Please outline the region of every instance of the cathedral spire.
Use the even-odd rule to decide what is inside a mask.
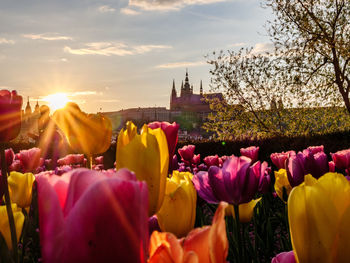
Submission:
[[[173,79],[172,91],[171,95],[172,99],[177,97],[175,85],[175,80]]]
[[[202,79],[200,82],[200,95],[203,95],[203,90],[202,83]]]

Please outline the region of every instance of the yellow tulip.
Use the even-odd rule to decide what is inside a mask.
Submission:
[[[110,145],[112,133],[112,124],[108,118],[100,114],[86,114],[85,112],[81,111],[78,105],[74,103],[68,103],[66,107],[58,110],[54,113],[53,118],[55,122],[65,135],[70,146],[74,151],[83,153],[90,155],[102,153],[106,151]]]
[[[161,208],[157,214],[158,220],[159,225],[162,231],[166,232],[170,232],[174,234],[178,237],[182,237],[187,235],[189,231],[193,229],[195,222],[196,210],[197,194],[191,180],[193,176],[190,172],[183,172],[173,171],[172,177],[167,179],[166,189],[165,196],[163,204]]]
[[[279,169],[281,170],[277,171],[274,172],[275,176],[275,183],[274,187],[276,192],[280,199],[286,203],[289,195],[292,189],[292,187],[289,182],[287,175],[287,173],[285,169]]]
[[[164,199],[169,159],[168,149],[166,137],[164,133],[160,128],[151,130],[145,124],[143,127],[140,135],[136,133],[136,127],[131,123],[127,123],[127,130],[121,130],[118,137],[116,159],[116,169],[127,168],[134,172],[138,180],[145,181],[147,182],[149,194],[149,216],[153,215],[159,211]]]
[[[9,191],[11,200],[12,203],[16,203],[19,207],[24,208],[29,207],[31,203],[32,199],[32,186],[34,182],[35,178],[35,176],[31,173],[25,173],[23,174],[19,172],[11,172],[9,177],[8,178]]]
[[[10,250],[12,250],[11,234],[10,227],[8,220],[7,210],[5,205],[1,206],[0,207],[0,230],[1,234],[4,238],[7,245]],[[25,219],[23,213],[22,213],[20,208],[18,208],[16,204],[11,205],[12,209],[14,218],[17,240],[20,236],[22,231],[24,220]]]
[[[253,216],[254,209],[256,205],[261,199],[262,198],[258,198],[247,203],[240,204],[239,207],[239,216],[240,222],[245,223],[246,223],[250,222]],[[225,210],[225,215],[227,216],[231,216],[235,218],[235,214],[233,205],[228,205]]]
[[[327,173],[317,180],[310,175],[305,175],[305,182],[293,189],[290,194],[288,201],[288,212],[290,227],[291,238],[294,252],[298,263],[302,263],[306,262],[311,263],[315,262],[322,263],[349,262],[350,256],[350,251],[349,247],[350,239],[350,229],[349,225],[350,219],[350,186],[348,181],[342,174],[332,173]]]

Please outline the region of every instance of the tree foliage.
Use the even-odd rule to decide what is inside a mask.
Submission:
[[[211,115],[204,127],[208,130],[215,131],[220,137],[235,136],[252,136],[309,134],[348,130],[350,117],[343,108],[350,112],[349,92],[350,88],[349,72],[350,46],[350,1],[294,0],[266,0],[264,4],[266,8],[271,8],[276,19],[267,22],[267,30],[275,48],[273,52],[257,54],[254,49],[242,49],[237,52],[233,51],[214,53],[208,57],[208,63],[213,66],[210,72],[212,76],[211,83],[212,91],[220,91],[224,93],[226,99],[225,103],[211,101],[211,106],[215,114]]]

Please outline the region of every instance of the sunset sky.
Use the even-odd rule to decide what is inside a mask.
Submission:
[[[271,17],[269,11],[260,7],[260,0],[101,0],[0,0],[0,88],[15,89],[26,99],[30,96],[33,108],[37,98],[42,105],[43,97],[56,93],[67,93],[69,99],[77,102],[83,110],[89,112],[118,110],[133,107],[149,107],[158,106],[169,107],[172,80],[174,79],[178,92],[187,67],[189,72],[190,81],[194,86],[194,92],[198,93],[200,80],[203,80],[204,91],[209,91],[210,73],[204,56],[215,51],[253,46],[257,52],[272,48],[263,25]]]

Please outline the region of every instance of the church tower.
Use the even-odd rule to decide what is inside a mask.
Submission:
[[[185,81],[184,85],[182,89],[181,97],[190,95],[192,94],[191,89],[191,87],[189,83],[188,70],[186,69]]]
[[[202,79],[200,82],[200,95],[203,96],[203,90],[202,83]]]

